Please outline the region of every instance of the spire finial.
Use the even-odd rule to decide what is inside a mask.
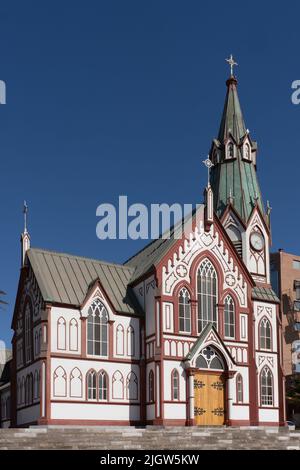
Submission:
[[[270,205],[270,203],[271,202],[267,201],[267,215],[269,216],[271,212],[272,208]]]
[[[206,167],[208,171],[208,182],[207,187],[210,187],[210,171],[211,169],[214,165],[210,159],[208,155],[207,157],[203,162]]]
[[[233,71],[234,69],[232,68],[236,65],[238,65],[238,64],[233,58],[233,56],[232,53],[228,59],[225,59],[228,64],[230,65],[231,77],[235,76],[234,75]]]
[[[27,220],[28,206],[26,202],[26,200],[24,200],[23,206],[24,222],[24,233],[27,233]]]

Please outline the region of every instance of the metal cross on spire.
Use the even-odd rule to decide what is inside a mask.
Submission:
[[[28,206],[25,200],[24,201],[23,207],[24,221],[24,233],[27,233],[27,220]]]
[[[206,160],[203,161],[203,162],[206,167],[208,171],[208,188],[210,185],[210,171],[211,169],[214,165],[210,159],[209,156],[208,156]]]
[[[234,65],[235,66],[239,64],[233,59],[233,56],[232,53],[228,59],[225,59],[228,63],[230,66],[231,74],[232,78],[234,76],[233,69]]]

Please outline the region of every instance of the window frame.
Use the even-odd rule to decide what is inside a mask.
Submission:
[[[179,333],[186,334],[190,334],[192,330],[192,325],[191,304],[191,296],[189,291],[184,285],[180,290],[178,294],[178,329]],[[180,299],[181,297],[184,298],[182,299],[187,298],[187,302],[181,302]],[[189,323],[189,329],[185,329],[186,325],[186,323]],[[181,296],[182,295],[180,294],[184,291],[186,297]],[[181,314],[181,305],[183,308],[183,317]],[[184,329],[181,328],[181,321],[183,321],[183,323]]]

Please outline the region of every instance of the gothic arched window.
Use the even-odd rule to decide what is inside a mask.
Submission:
[[[62,317],[60,317],[57,321],[57,349],[61,350],[65,350],[66,348],[66,322],[64,318]]]
[[[138,380],[136,375],[134,372],[130,372],[127,377],[126,382],[126,395],[128,400],[137,400],[138,398]]]
[[[172,395],[171,399],[177,401],[175,400],[179,400],[179,374],[177,370],[175,368],[172,372],[171,377],[171,389]]]
[[[89,310],[88,317],[87,341],[88,343],[88,354],[98,356],[108,356],[108,313],[104,305],[101,301],[97,299],[93,301],[93,302]]]
[[[96,380],[97,376],[95,370],[90,370],[87,374],[87,399],[90,400],[96,400],[97,398],[97,382]]]
[[[70,351],[78,351],[78,323],[76,319],[74,318],[73,317],[70,321],[69,326],[69,345]]]
[[[212,264],[207,258],[201,264],[198,270],[197,279],[197,286],[198,308],[198,332],[200,333],[203,329],[208,323],[212,323],[217,330],[217,275],[215,269]]]
[[[263,317],[259,324],[259,343],[260,349],[265,349],[270,350],[272,346],[271,335],[271,325],[269,321],[266,317]]]
[[[191,331],[191,313],[190,296],[188,291],[185,287],[180,290],[178,302],[179,302],[179,331],[181,332],[190,333]]]
[[[119,355],[124,355],[124,327],[120,324],[119,324],[116,329],[116,354]]]
[[[54,396],[59,397],[66,397],[67,393],[67,376],[65,371],[63,367],[60,366],[55,369],[53,376],[54,386]]]
[[[135,335],[134,328],[130,325],[127,329],[127,355],[130,356],[134,356],[135,354]]]
[[[70,374],[70,397],[82,397],[82,375],[80,370],[76,367],[74,368],[73,368]]]
[[[248,143],[246,143],[244,148],[245,154],[245,158],[248,160],[250,160],[250,147]]]
[[[234,144],[231,142],[229,142],[227,148],[227,158],[234,158]]]
[[[108,399],[108,378],[106,372],[102,370],[102,371],[99,372],[98,377],[98,399],[103,401],[107,401]]]
[[[234,302],[231,296],[229,295],[225,298],[224,307],[224,334],[226,338],[234,338],[235,336],[235,307]]]
[[[265,366],[262,370],[260,376],[260,384],[261,404],[262,406],[266,405],[268,406],[272,406],[273,404],[273,378],[272,373],[268,366]]]
[[[200,369],[209,369],[224,370],[225,368],[223,361],[223,360],[220,355],[216,349],[210,346],[206,346],[205,348],[200,351],[199,355],[196,360],[196,367]]]

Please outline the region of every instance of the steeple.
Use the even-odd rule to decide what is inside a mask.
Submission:
[[[24,267],[25,263],[25,256],[27,251],[30,247],[30,236],[27,230],[27,219],[28,207],[26,201],[24,201],[23,209],[24,219],[24,229],[22,234],[21,235],[21,267]]]
[[[213,141],[209,156],[214,166],[211,168],[211,184],[214,195],[214,210],[220,218],[230,202],[245,224],[257,204],[264,216],[264,208],[256,172],[256,160],[257,144],[250,137],[249,132],[246,128],[239,100],[237,89],[237,80],[233,73],[233,65],[237,65],[232,57],[227,60],[231,66],[231,74],[226,82],[227,90],[223,112],[218,134],[218,138]]]

